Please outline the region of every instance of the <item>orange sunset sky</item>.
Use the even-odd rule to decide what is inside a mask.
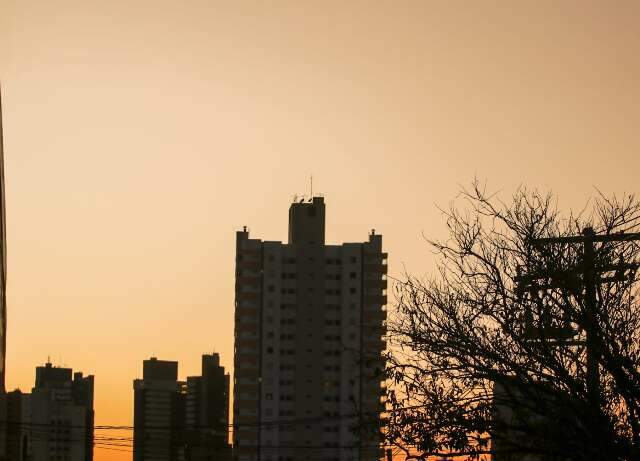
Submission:
[[[447,206],[459,188],[477,176],[507,196],[520,184],[557,192],[561,209],[581,208],[598,188],[606,193],[637,193],[640,175],[640,1],[476,1],[182,0],[0,0],[0,77],[3,89],[8,235],[8,388],[31,389],[35,366],[48,360],[96,375],[96,424],[133,424],[133,379],[141,376],[142,360],[151,356],[179,361],[181,378],[198,373],[201,353],[217,351],[232,372],[235,231],[247,224],[253,237],[286,241],[287,209],[293,194],[308,192],[309,174],[314,174],[314,189],[326,196],[328,241],[364,241],[371,228],[383,234],[392,277],[408,272],[428,275],[435,262],[422,236],[445,237],[445,225],[436,205]],[[95,461],[129,460],[131,453],[96,449]]]

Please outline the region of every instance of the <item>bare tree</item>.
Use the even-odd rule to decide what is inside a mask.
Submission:
[[[396,285],[397,311],[387,325],[390,337],[387,441],[404,451],[408,459],[425,460],[430,457],[478,459],[485,455],[504,460],[640,460],[640,310],[636,296],[640,247],[633,234],[640,228],[640,203],[634,196],[608,198],[601,195],[579,214],[562,217],[552,196],[521,188],[507,204],[475,181],[445,213],[450,236],[447,241],[429,241],[438,258],[438,275],[426,281],[410,275]]]

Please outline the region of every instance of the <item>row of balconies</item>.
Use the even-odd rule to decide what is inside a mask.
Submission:
[[[389,282],[385,279],[377,278],[373,279],[364,279],[363,282],[365,289],[373,288],[374,289],[378,289],[382,290],[387,289],[388,283]]]
[[[244,271],[244,270],[248,270],[256,272],[259,272],[262,268],[262,262],[259,260],[244,260],[240,261],[237,261],[236,264],[237,269]]]
[[[377,262],[382,264],[386,264],[388,257],[388,253],[384,252],[369,252],[365,251],[364,254],[364,261],[367,262]]]
[[[366,274],[386,274],[388,269],[388,268],[386,264],[375,264],[365,263],[363,266],[363,273]]]
[[[378,324],[383,321],[387,320],[387,312],[383,310],[377,309],[364,309],[362,314],[363,318],[362,319],[365,324]]]
[[[363,303],[366,305],[383,305],[387,304],[387,297],[386,295],[378,294],[364,294],[363,297]]]
[[[236,286],[249,286],[254,287],[258,289],[261,287],[262,282],[260,277],[256,275],[251,276],[240,276],[236,277]]]
[[[386,349],[387,345],[386,341],[377,339],[373,340],[369,339],[366,339],[363,343],[363,352],[365,353],[368,351],[382,351]]]
[[[262,296],[261,297],[261,292],[238,291],[237,291],[236,294],[236,300],[240,301],[247,300],[260,300]]]
[[[258,289],[254,291],[242,290],[236,290],[236,301],[253,300],[260,300],[264,294]],[[363,300],[364,304],[383,305],[387,303],[387,296],[383,294],[371,294],[365,293],[363,296]],[[325,289],[325,296],[341,296],[343,291],[339,289]],[[283,287],[280,294],[287,295],[295,295],[297,291],[293,288],[284,289]],[[358,294],[356,292],[349,294]],[[383,282],[386,284],[386,281],[378,281]]]

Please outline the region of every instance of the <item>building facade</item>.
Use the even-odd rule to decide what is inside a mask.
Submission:
[[[178,362],[159,360],[154,357],[143,362],[143,378],[134,380],[134,461],[185,461],[184,438],[184,418],[185,384],[178,381]]]
[[[231,451],[228,438],[229,432],[229,390],[230,376],[220,364],[220,358],[218,354],[202,355],[202,376],[187,377],[185,413],[185,428],[186,434],[185,453],[187,461],[231,461]]]
[[[19,389],[5,394],[0,398],[4,420],[3,428],[5,429],[2,439],[2,443],[0,447],[0,460],[5,461],[15,460],[18,461],[28,461],[29,435],[29,427],[26,423],[29,421],[30,407],[30,394],[23,394]]]
[[[371,461],[381,457],[376,429],[382,408],[383,358],[386,314],[387,254],[382,252],[382,236],[372,232],[364,243],[325,244],[325,205],[323,197],[314,197],[309,201],[294,202],[289,208],[289,237],[287,243],[251,239],[246,228],[236,235],[236,264],[234,388],[234,456],[239,461],[302,461],[320,459],[331,461]]]
[[[89,461],[93,460],[94,396],[94,376],[85,377],[79,372],[75,373],[69,368],[60,368],[48,363],[36,368],[36,382],[30,394],[24,394],[18,390],[5,394],[5,405],[8,424],[6,440],[4,447],[4,459],[12,461]]]

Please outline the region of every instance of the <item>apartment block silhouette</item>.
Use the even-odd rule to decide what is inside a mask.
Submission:
[[[229,461],[231,457],[231,448],[228,442],[229,420],[229,375],[220,364],[219,354],[202,355],[202,375],[188,377],[186,381],[178,381],[178,362],[161,360],[154,358],[143,361],[143,378],[134,381],[134,461]]]
[[[239,461],[301,461],[322,459],[328,461],[367,461],[380,459],[381,453],[375,431],[383,405],[381,398],[385,323],[387,253],[382,252],[382,236],[372,231],[366,242],[331,245],[325,243],[325,203],[321,196],[291,204],[289,211],[289,235],[287,243],[251,239],[247,229],[237,232],[236,241],[234,423],[234,456]]]
[[[36,368],[36,381],[31,393],[23,393],[18,390],[5,394],[5,402],[7,411],[6,440],[0,450],[0,459],[11,461],[33,460],[88,461],[93,460],[94,396],[94,376],[85,376],[79,372],[73,373],[72,369],[56,367],[49,363]]]
[[[188,377],[186,384],[185,423],[185,452],[187,461],[231,461],[231,448],[228,441],[229,433],[229,392],[230,376],[220,364],[220,358],[218,354],[202,355],[202,369],[201,376]]]
[[[154,357],[143,362],[143,378],[134,380],[134,461],[185,461],[185,451],[183,441],[185,390],[185,384],[178,381],[178,362],[161,360]]]

